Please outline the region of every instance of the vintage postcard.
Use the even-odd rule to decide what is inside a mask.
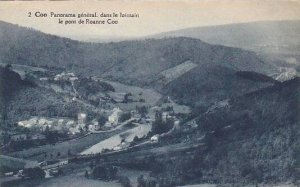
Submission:
[[[300,0],[161,0],[127,1],[116,0],[112,1],[0,1],[0,187],[173,187],[177,186],[208,187],[240,187],[273,186],[296,187],[300,185]]]

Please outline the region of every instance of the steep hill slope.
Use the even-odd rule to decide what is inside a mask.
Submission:
[[[22,80],[20,76],[15,72],[11,70],[9,65],[8,65],[4,67],[0,66],[0,122],[1,122],[6,119],[7,115],[6,111],[8,103],[10,102],[14,94],[19,91],[22,87],[24,87],[33,86],[29,82]]]
[[[197,106],[207,106],[212,105],[215,101],[219,101],[238,96],[269,86],[273,85],[276,81],[271,78],[258,73],[242,71],[236,71],[226,67],[207,64],[208,65],[203,66],[199,66],[191,70],[187,73],[175,80],[162,87],[162,93],[176,99],[179,102],[190,105]]]
[[[9,66],[4,67],[0,66],[0,107],[1,124],[0,128],[5,128],[7,124],[8,126],[21,120],[28,119],[33,116],[56,117],[68,117],[75,118],[79,112],[86,112],[90,117],[95,115],[95,111],[90,107],[78,102],[72,102],[72,97],[61,93],[58,93],[51,89],[47,89],[39,86],[32,82],[28,80],[22,80],[19,74],[10,69]]]
[[[295,79],[247,94],[239,97],[235,97],[225,102],[225,104],[201,114],[193,120],[181,125],[181,129],[160,137],[158,148],[143,152],[147,156],[140,158],[134,158],[134,155],[142,153],[137,151],[131,157],[125,157],[124,161],[127,165],[138,168],[142,166],[153,171],[153,176],[166,186],[179,186],[195,184],[211,183],[220,184],[217,186],[234,186],[269,185],[271,186],[289,182],[299,186],[300,174],[300,149],[299,145],[300,141],[299,137],[300,127],[300,78]],[[148,156],[150,151],[151,156]]]
[[[253,183],[276,183],[284,181],[295,181],[300,179],[299,171],[300,155],[299,143],[300,121],[300,79],[298,78],[282,83],[278,83],[274,86],[231,99],[226,107],[221,107],[209,112],[201,114],[196,120],[199,128],[189,131],[183,136],[176,136],[176,140],[180,139],[195,142],[203,137],[202,141],[207,149],[200,149],[191,156],[187,155],[185,159],[181,157],[177,162],[173,162],[173,166],[169,166],[170,171],[175,168],[185,175],[182,180],[194,181],[196,183],[211,181],[219,183]]]

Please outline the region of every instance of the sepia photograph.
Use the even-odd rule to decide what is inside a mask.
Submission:
[[[300,187],[300,0],[190,0],[94,1],[0,1],[0,187]]]

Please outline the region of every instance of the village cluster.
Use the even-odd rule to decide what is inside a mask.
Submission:
[[[67,118],[54,118],[40,117],[36,116],[31,118],[27,120],[23,120],[18,122],[18,126],[24,127],[30,129],[32,133],[33,132],[44,132],[47,128],[51,131],[57,131],[60,133],[66,133],[70,135],[74,135],[80,133],[82,133],[82,131],[88,131],[93,132],[98,131],[102,129],[108,129],[108,130],[118,125],[120,117],[123,112],[122,110],[118,108],[114,108],[104,124],[105,125],[100,125],[98,121],[95,119],[89,122],[87,122],[87,114],[85,113],[78,113],[76,121],[75,119]],[[26,135],[24,134],[17,134],[12,136],[13,137],[21,137],[18,139],[14,138],[14,140],[21,140],[26,138],[20,138],[22,137],[26,137]],[[36,135],[32,136],[35,137]]]
[[[148,106],[144,105],[145,100],[140,92],[134,93],[139,97],[134,97],[131,93],[123,92],[108,91],[98,93],[93,97],[98,97],[103,103],[108,103],[113,107],[98,106],[101,112],[97,115],[90,115],[86,112],[78,112],[75,117],[57,117],[35,116],[22,120],[18,121],[16,125],[24,131],[16,133],[4,132],[7,139],[2,146],[3,148],[8,147],[8,150],[12,150],[16,151],[49,144],[53,144],[83,137],[97,133],[110,132],[118,129],[122,129],[126,124],[131,126],[117,134],[91,147],[86,147],[85,151],[74,155],[68,152],[68,158],[59,157],[58,155],[50,153],[40,162],[35,162],[25,166],[19,171],[7,172],[3,175],[16,175],[20,177],[24,177],[23,169],[29,169],[33,167],[38,167],[43,169],[47,174],[52,176],[59,175],[59,168],[68,163],[69,156],[88,156],[125,150],[137,145],[134,141],[141,140],[142,144],[146,143],[155,144],[159,142],[160,134],[152,132],[148,137],[149,132],[153,131],[153,126],[159,115],[160,123],[164,124],[171,120],[174,127],[179,127],[179,120],[172,107],[168,107],[168,102],[172,106],[174,104],[168,96],[167,101],[159,106]],[[55,85],[65,82],[70,83],[71,89],[65,90],[67,95],[72,98],[72,102],[81,102],[87,103],[80,95],[74,85],[82,80],[73,73],[69,72],[63,72],[50,77],[39,77],[40,84],[44,86]],[[136,103],[141,104],[134,109],[124,110],[118,107],[118,103],[124,104],[129,103]]]

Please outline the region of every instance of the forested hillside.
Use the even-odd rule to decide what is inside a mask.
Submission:
[[[198,103],[203,104],[205,99],[209,103],[218,99],[225,99],[230,96],[238,95],[269,85],[269,83],[263,83],[236,78],[235,72],[240,71],[251,71],[269,75],[277,71],[276,67],[263,62],[255,53],[240,49],[208,44],[199,40],[185,37],[164,39],[152,39],[136,41],[127,41],[115,43],[98,44],[92,43],[84,43],[41,33],[37,31],[2,22],[0,22],[0,40],[1,44],[6,44],[0,46],[0,60],[2,63],[23,64],[40,67],[59,67],[83,76],[96,76],[128,84],[144,87],[153,87],[164,94],[169,95],[180,102],[187,104]],[[177,66],[180,76],[168,83],[168,85],[160,84],[161,73]],[[187,72],[180,74],[180,65],[188,61],[194,64],[193,68]],[[220,92],[219,97],[209,94],[213,92]],[[237,89],[240,85],[242,89]]]
[[[179,141],[192,143],[201,142],[200,147],[195,150],[183,155],[173,157],[173,160],[167,157],[157,158],[154,163],[162,166],[161,172],[157,174],[158,177],[167,176],[176,184],[185,183],[205,183],[209,182],[218,183],[236,183],[238,187],[247,184],[254,184],[265,183],[269,184],[287,181],[296,181],[300,179],[299,165],[300,161],[299,137],[300,97],[300,79],[297,78],[283,83],[278,83],[274,86],[250,93],[243,96],[232,98],[227,105],[203,113],[195,119],[198,127],[188,130],[183,130],[179,133],[170,137],[166,138],[165,142]],[[182,128],[189,128],[187,124]]]

